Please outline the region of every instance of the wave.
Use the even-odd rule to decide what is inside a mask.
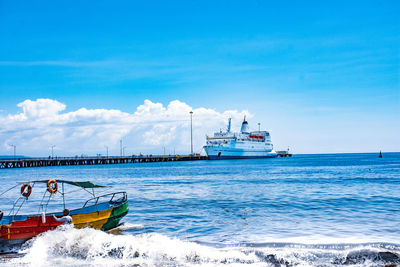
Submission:
[[[118,226],[117,229],[120,229],[122,231],[126,231],[136,229],[143,229],[144,227],[145,226],[141,224],[137,224],[127,223],[128,222],[124,223]]]
[[[135,235],[115,235],[92,229],[77,229],[70,227],[61,227],[55,230],[44,233],[26,243],[19,253],[19,257],[5,260],[5,265],[14,266],[49,266],[53,265],[70,266],[197,266],[201,265],[212,266],[335,266],[342,265],[351,266],[368,265],[375,266],[400,264],[400,245],[380,243],[360,244],[338,244],[326,245],[318,244],[276,243],[242,244],[219,246],[209,244],[186,241],[155,233]]]

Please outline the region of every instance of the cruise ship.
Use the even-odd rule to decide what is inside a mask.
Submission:
[[[219,159],[242,158],[268,158],[277,157],[277,154],[274,150],[271,141],[270,133],[267,131],[249,131],[248,123],[245,117],[242,123],[241,130],[239,133],[231,132],[231,119],[229,119],[226,132],[221,131],[214,133],[214,137],[206,137],[207,142],[204,149],[209,159]]]

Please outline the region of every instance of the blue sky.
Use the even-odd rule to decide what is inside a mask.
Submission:
[[[249,111],[254,126],[258,122],[271,131],[273,140],[278,148],[290,147],[300,153],[387,151],[400,151],[399,131],[400,103],[399,83],[400,67],[400,5],[398,1],[187,1],[69,1],[62,3],[51,1],[0,1],[0,116],[22,112],[17,104],[29,99],[33,101],[40,98],[56,100],[66,105],[64,112],[72,112],[81,108],[92,109],[115,109],[132,114],[147,99],[167,105],[176,99],[194,108],[214,109],[222,114],[226,110]],[[0,141],[3,145],[0,152],[7,153],[10,136],[3,134]],[[149,145],[148,150],[156,149]]]

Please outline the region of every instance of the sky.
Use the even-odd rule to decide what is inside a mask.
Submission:
[[[400,1],[64,1],[0,1],[0,155],[11,155],[15,144],[18,155],[49,156],[54,145],[54,154],[60,156],[105,154],[107,146],[111,155],[119,155],[121,139],[125,154],[152,153],[190,153],[190,120],[189,111],[193,110],[194,151],[201,152],[207,135],[225,128],[228,118],[232,117],[233,130],[238,130],[245,114],[252,129],[260,128],[270,130],[275,149],[280,150],[290,148],[293,153],[324,153],[400,151]]]

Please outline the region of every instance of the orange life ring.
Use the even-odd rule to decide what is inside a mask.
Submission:
[[[47,188],[48,192],[50,192],[52,194],[56,193],[58,190],[58,182],[57,184],[56,180],[52,179],[50,180],[48,180],[47,184]]]
[[[21,195],[26,198],[27,198],[31,195],[32,191],[32,186],[29,184],[23,184],[21,188]]]

